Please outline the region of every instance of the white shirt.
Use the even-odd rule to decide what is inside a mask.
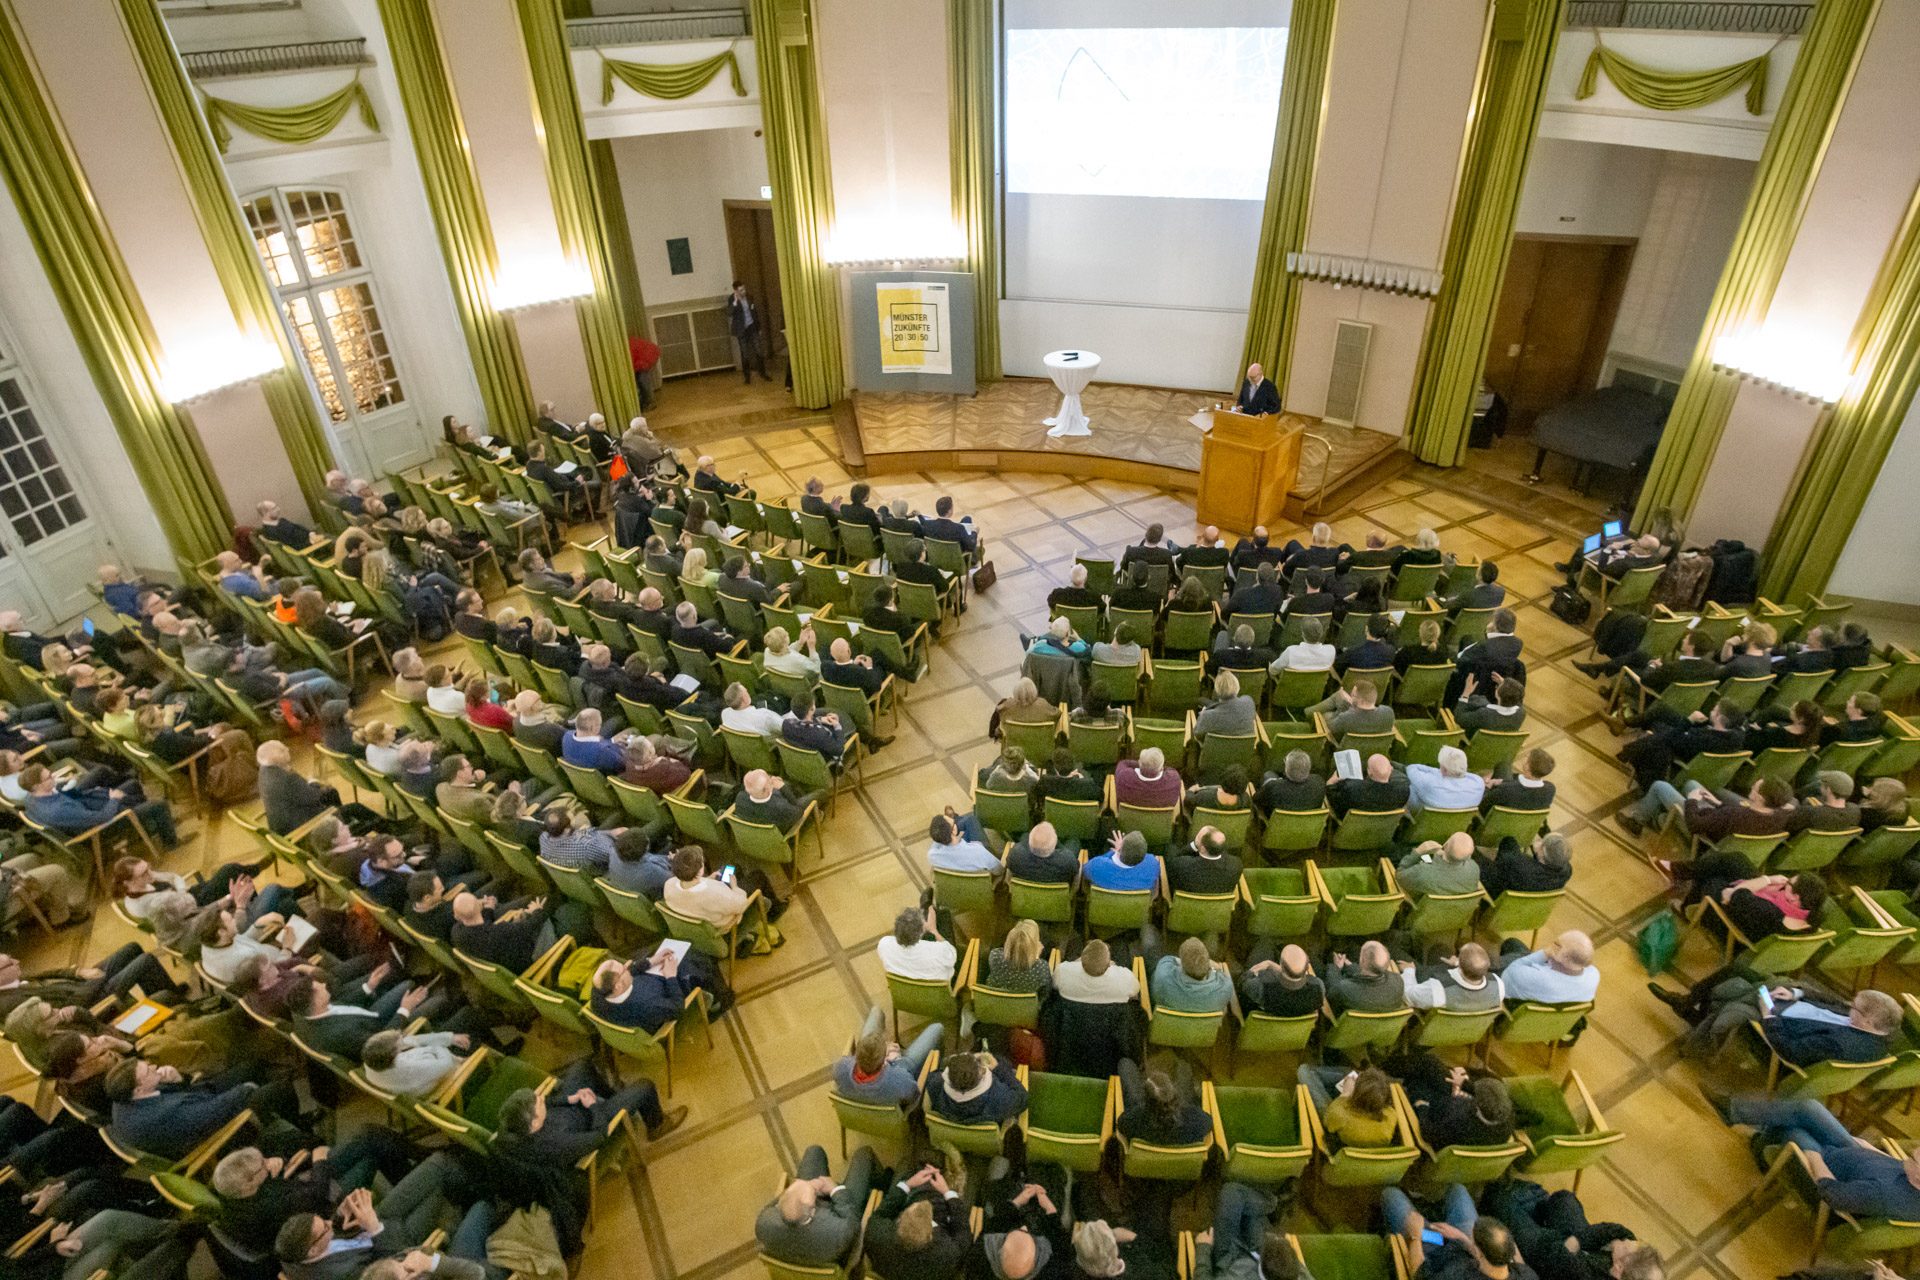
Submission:
[[[737,731],[776,737],[780,736],[783,720],[781,714],[765,707],[750,705],[744,708],[727,708],[722,711],[721,722],[723,727]]]
[[[1088,976],[1080,960],[1062,961],[1054,972],[1053,985],[1055,993],[1063,998],[1089,1004],[1118,1004],[1137,998],[1139,991],[1138,981],[1130,968],[1114,964],[1098,977]]]
[[[234,981],[242,964],[251,957],[257,955],[265,956],[270,964],[276,964],[290,957],[288,953],[280,948],[257,940],[246,934],[238,934],[231,945],[224,947],[203,947],[200,961],[208,973],[223,984]]]
[[[381,1089],[406,1096],[421,1097],[431,1094],[462,1061],[452,1050],[452,1035],[448,1033],[426,1033],[405,1036],[393,1066],[384,1070],[367,1069],[366,1078]]]
[[[1844,1010],[1838,1011],[1832,1010],[1810,1001],[1798,999],[1777,1010],[1781,1018],[1793,1018],[1826,1023],[1832,1025],[1851,1025],[1850,1011]]]
[[[1594,1000],[1601,976],[1597,966],[1590,965],[1579,975],[1566,974],[1550,965],[1544,951],[1535,951],[1512,961],[1501,974],[1507,999],[1555,1004],[1576,1003]]]
[[[429,688],[427,692],[427,703],[430,708],[441,713],[453,715],[464,715],[466,708],[465,694],[462,690],[451,685],[435,688]]]
[[[1425,808],[1450,809],[1477,808],[1484,796],[1486,782],[1477,774],[1469,773],[1456,777],[1448,777],[1435,765],[1416,763],[1407,766],[1406,771],[1410,792],[1408,813],[1417,815]]]
[[[1334,645],[1326,643],[1313,644],[1301,642],[1284,648],[1269,668],[1270,673],[1276,674],[1284,670],[1329,670],[1333,667],[1337,652]]]
[[[365,751],[365,762],[370,770],[385,776],[397,777],[401,771],[401,754],[398,745],[368,744]]]
[[[809,655],[795,648],[790,648],[783,653],[775,654],[770,652],[763,655],[763,666],[767,670],[778,674],[800,678],[817,677],[820,673],[820,663],[818,657]]]
[[[668,878],[663,890],[663,902],[673,911],[725,928],[730,927],[739,920],[746,909],[748,896],[743,890],[707,875],[688,885],[676,878]]]
[[[953,979],[957,963],[957,952],[952,944],[942,939],[924,937],[913,945],[904,947],[891,935],[879,939],[877,950],[886,972],[902,977],[947,982]]]

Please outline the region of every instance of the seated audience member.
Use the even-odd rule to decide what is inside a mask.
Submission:
[[[1593,944],[1588,934],[1577,930],[1566,930],[1547,948],[1530,951],[1517,939],[1507,939],[1500,948],[1500,959],[1495,966],[1501,974],[1508,1000],[1558,1004],[1592,1001],[1597,993],[1601,973],[1593,961]]]
[[[602,717],[599,711],[589,707],[581,710],[575,717],[573,729],[566,731],[562,736],[561,759],[566,763],[607,773],[623,773],[627,767],[626,756],[618,744],[601,735]]]
[[[782,714],[767,707],[754,705],[751,693],[744,684],[736,682],[728,685],[723,695],[724,708],[721,713],[721,727],[739,732],[758,734],[765,737],[779,737],[783,720]]]
[[[1848,774],[1834,770],[1823,770],[1816,775],[1815,784],[1800,796],[1799,801],[1787,818],[1787,831],[1792,832],[1810,830],[1827,832],[1853,830],[1861,827],[1860,806],[1852,802],[1855,789],[1854,779]]]
[[[1115,891],[1156,890],[1160,882],[1160,858],[1147,851],[1146,839],[1138,832],[1116,833],[1109,851],[1087,861],[1083,869],[1083,878],[1090,885]]]
[[[1664,1266],[1656,1248],[1635,1238],[1631,1230],[1616,1222],[1591,1223],[1574,1190],[1549,1191],[1535,1183],[1512,1177],[1487,1190],[1484,1201],[1486,1214],[1501,1221],[1512,1233],[1516,1246],[1543,1280],[1665,1280]]]
[[[1397,672],[1404,677],[1412,667],[1452,666],[1452,657],[1442,645],[1443,628],[1437,619],[1428,619],[1419,624],[1416,643],[1401,647],[1396,653],[1393,664]]]
[[[927,909],[909,908],[897,914],[891,934],[880,939],[877,950],[885,972],[899,977],[950,983],[954,978],[958,957],[955,947],[939,935],[934,919],[934,913],[930,905]]]
[[[1403,982],[1386,946],[1377,940],[1367,940],[1360,948],[1357,961],[1350,960],[1344,955],[1336,954],[1331,957],[1325,979],[1327,1003],[1336,1015],[1350,1009],[1366,1012],[1393,1012],[1407,1007]]]
[[[1822,734],[1823,745],[1838,742],[1863,742],[1883,737],[1885,728],[1885,718],[1878,694],[1862,691],[1850,696],[1839,719],[1826,727]]]
[[[1745,797],[1728,788],[1711,789],[1694,779],[1687,779],[1683,793],[1664,780],[1656,780],[1641,799],[1615,813],[1614,820],[1627,832],[1636,837],[1666,809],[1677,813],[1687,833],[1714,842],[1730,834],[1767,835],[1785,832],[1793,806],[1791,787],[1783,780],[1770,776],[1756,779]]]
[[[1415,1009],[1444,1008],[1459,1011],[1477,1011],[1500,1008],[1504,999],[1504,986],[1499,976],[1492,973],[1492,961],[1485,948],[1474,941],[1459,946],[1457,955],[1440,964],[1417,965],[1409,961],[1399,963],[1406,1003]]]
[[[496,1130],[495,1157],[510,1162],[544,1162],[569,1170],[583,1157],[605,1146],[610,1139],[609,1131],[615,1116],[624,1111],[640,1119],[650,1140],[659,1140],[678,1127],[687,1117],[685,1105],[663,1110],[656,1085],[647,1080],[614,1090],[597,1073],[590,1058],[581,1058],[558,1072],[556,1085],[549,1094],[526,1088],[508,1095],[501,1105]]]
[[[748,772],[742,780],[741,790],[736,793],[733,810],[737,817],[746,821],[774,826],[783,833],[790,833],[802,819],[811,802],[811,797],[794,795],[787,787],[786,779],[774,776],[764,770],[756,769]]]
[[[248,1108],[264,1119],[298,1120],[298,1102],[291,1082],[283,1078],[264,1085],[243,1078],[246,1071],[231,1071],[216,1079],[188,1082],[175,1067],[159,1066],[138,1058],[126,1058],[109,1071],[104,1091],[111,1100],[111,1129],[116,1139],[140,1152],[170,1160],[183,1157]]]
[[[1157,747],[1148,747],[1140,752],[1137,760],[1120,760],[1115,767],[1113,777],[1116,803],[1145,808],[1171,808],[1179,805],[1183,792],[1181,777],[1177,771],[1166,764],[1164,753]]]
[[[1395,1145],[1400,1130],[1389,1076],[1376,1066],[1353,1071],[1340,1066],[1320,1066],[1309,1063],[1299,1066],[1296,1079],[1306,1087],[1320,1117],[1323,1130],[1342,1147],[1382,1147]]]
[[[1343,818],[1350,812],[1389,812],[1408,807],[1410,787],[1404,768],[1394,762],[1385,753],[1374,753],[1367,758],[1365,776],[1357,779],[1339,778],[1326,787],[1327,800],[1335,816]]]
[[[780,1262],[803,1267],[830,1267],[847,1261],[859,1238],[864,1212],[878,1167],[872,1149],[864,1146],[856,1151],[839,1183],[829,1175],[829,1163],[825,1150],[816,1144],[802,1154],[795,1177],[757,1216],[754,1234],[762,1251]]]
[[[1251,735],[1256,732],[1259,716],[1252,698],[1242,693],[1239,679],[1232,671],[1221,670],[1213,678],[1214,700],[1201,709],[1196,718],[1194,731],[1197,736],[1204,737],[1210,734]]]
[[[1250,671],[1270,666],[1277,656],[1270,647],[1256,643],[1256,632],[1250,624],[1238,624],[1229,630],[1224,628],[1217,633],[1210,665],[1216,670]]]
[[[1427,808],[1455,810],[1479,808],[1487,785],[1481,776],[1469,772],[1466,753],[1458,747],[1442,747],[1438,753],[1437,765],[1414,763],[1405,767],[1409,793],[1406,806],[1410,816],[1417,816]]]
[[[120,787],[93,786],[83,789],[61,789],[54,773],[44,764],[30,763],[20,772],[19,785],[28,795],[23,807],[26,816],[38,824],[64,836],[83,835],[127,812],[139,826],[170,850],[178,846],[179,840],[169,804],[163,799],[148,801],[137,784]],[[71,894],[62,894],[59,905],[71,908]]]
[[[924,1102],[930,1113],[957,1124],[989,1123],[1004,1124],[1021,1114],[1027,1106],[1027,1090],[1016,1077],[1014,1064],[987,1053],[960,1052],[942,1060],[941,1069],[927,1080]]]
[[[1142,1071],[1130,1058],[1118,1064],[1123,1108],[1115,1126],[1124,1139],[1164,1146],[1183,1146],[1203,1141],[1211,1127],[1211,1117],[1193,1100],[1191,1074],[1182,1063],[1178,1078],[1159,1070]]]
[[[1482,888],[1493,898],[1509,890],[1532,893],[1551,892],[1565,887],[1571,878],[1571,846],[1566,837],[1558,832],[1547,832],[1536,836],[1525,848],[1513,837],[1504,837],[1492,857],[1477,853]]]
[[[1543,748],[1533,748],[1519,753],[1510,775],[1487,787],[1482,802],[1482,810],[1489,812],[1496,808],[1544,813],[1550,809],[1555,792],[1555,785],[1547,779],[1556,765],[1553,756]]]
[[[227,1152],[212,1169],[211,1187],[219,1202],[213,1218],[225,1234],[253,1253],[272,1254],[279,1229],[293,1215],[330,1216],[336,1204],[335,1184],[347,1191],[369,1188],[376,1173],[385,1175],[390,1185],[397,1183],[421,1161],[414,1149],[400,1134],[383,1126],[373,1124],[329,1150],[303,1149],[292,1158],[266,1155],[257,1147],[243,1147]]]
[[[836,712],[819,712],[812,692],[802,692],[791,699],[789,712],[782,721],[781,732],[783,740],[794,745],[819,752],[830,765],[839,766],[844,760],[844,755],[849,745],[857,736],[843,724]]]
[[[1309,1280],[1286,1234],[1272,1223],[1278,1200],[1269,1190],[1234,1180],[1220,1186],[1212,1227],[1196,1235],[1193,1280]]]
[[[969,815],[965,824],[950,809],[930,819],[928,859],[931,869],[955,872],[988,872],[998,875],[1003,869],[1001,862],[980,840],[978,822]]]
[[[269,828],[277,834],[288,835],[341,802],[338,791],[334,788],[301,776],[293,770],[291,755],[285,743],[269,739],[256,750],[256,761],[259,766],[258,786]]]
[[[1271,675],[1278,676],[1284,671],[1332,671],[1337,655],[1335,646],[1325,642],[1326,626],[1319,617],[1308,617],[1302,621],[1299,641],[1282,649],[1268,669]]]
[[[1224,967],[1214,965],[1202,939],[1190,937],[1182,943],[1177,953],[1161,956],[1151,973],[1150,992],[1154,1005],[1179,1012],[1203,1014],[1219,1012],[1227,1008],[1232,996],[1232,983]]]
[[[1706,1057],[1730,1048],[1752,1022],[1758,1022],[1765,1039],[1782,1060],[1803,1068],[1825,1061],[1870,1062],[1887,1055],[1889,1036],[1901,1026],[1901,1005],[1885,992],[1864,989],[1847,999],[1806,979],[1776,981],[1764,987],[1768,1000],[1760,1000],[1763,984],[1759,976],[1729,966],[1707,976],[1682,995],[1650,982],[1647,989],[1691,1024],[1682,1049],[1689,1056]]]
[[[1003,746],[1000,755],[991,766],[979,772],[977,776],[980,786],[987,791],[1031,797],[1032,789],[1039,780],[1039,774],[1028,760],[1024,749],[1009,742]]]
[[[488,1275],[485,1244],[492,1229],[492,1209],[485,1197],[475,1200],[463,1214],[455,1213],[454,1200],[472,1198],[471,1180],[453,1154],[441,1151],[428,1157],[376,1199],[367,1188],[351,1189],[332,1213],[299,1212],[283,1221],[273,1248],[287,1280],[409,1280],[429,1272],[447,1280],[481,1280]],[[460,1217],[445,1254],[429,1255],[418,1249],[442,1221]]]
[[[507,969],[511,974],[523,973],[555,939],[556,933],[543,897],[487,906],[483,897],[467,891],[455,895],[451,904],[453,920],[448,939],[453,947],[475,958]]]
[[[833,1069],[834,1090],[844,1097],[863,1102],[907,1106],[919,1098],[921,1092],[920,1073],[927,1060],[943,1043],[944,1027],[938,1022],[931,1023],[904,1049],[890,1042],[885,1030],[885,1012],[876,1006],[869,1012],[849,1054],[837,1061]]]
[[[689,1009],[690,998],[698,991],[706,1001],[710,1019],[724,1015],[734,999],[716,965],[705,954],[690,949],[682,953],[664,947],[652,955],[627,960],[605,959],[594,971],[590,1006],[594,1015],[609,1023],[652,1033],[678,1018]]]
[[[1507,732],[1521,729],[1526,718],[1524,681],[1494,673],[1492,678],[1494,689],[1491,699],[1476,692],[1480,682],[1477,677],[1469,676],[1453,709],[1454,719],[1461,728],[1470,734],[1485,729]]]
[[[1503,1079],[1448,1064],[1430,1052],[1422,1050],[1391,1060],[1388,1065],[1400,1078],[1425,1142],[1436,1150],[1453,1144],[1490,1145],[1511,1141],[1515,1122],[1512,1098]]]
[[[1293,749],[1283,758],[1280,770],[1268,773],[1263,780],[1256,798],[1257,803],[1264,812],[1310,812],[1321,807],[1326,802],[1326,782],[1312,773],[1312,758],[1303,750]]]
[[[989,949],[986,973],[982,985],[995,991],[1011,994],[1035,993],[1045,997],[1052,989],[1052,971],[1044,954],[1038,922],[1023,918],[1013,924],[1002,944]]]
[[[1350,692],[1338,691],[1316,709],[1327,715],[1327,729],[1335,744],[1344,745],[1343,740],[1350,734],[1373,735],[1393,732],[1397,717],[1392,706],[1380,704],[1378,687],[1370,680],[1362,679],[1354,682]]]
[[[453,1032],[412,1033],[397,1029],[378,1032],[367,1040],[362,1051],[362,1060],[367,1080],[384,1091],[412,1098],[428,1098],[460,1064],[463,1056],[453,1051],[471,1047],[471,1036]]]
[[[1053,983],[1055,992],[1061,999],[1086,1004],[1118,1004],[1135,1000],[1139,993],[1138,983],[1131,968],[1115,962],[1106,942],[1092,938],[1076,958],[1062,961],[1054,970]]]
[[[1023,838],[1012,845],[1007,853],[1006,872],[1010,878],[1041,884],[1071,883],[1078,878],[1080,867],[1077,847],[1059,840],[1056,827],[1044,821],[1034,825]]]
[[[863,1241],[865,1269],[883,1280],[951,1280],[959,1274],[973,1243],[965,1203],[949,1185],[942,1171],[930,1164],[890,1187],[867,1221]]]
[[[1078,802],[1097,802],[1102,800],[1104,793],[1100,781],[1086,772],[1078,763],[1068,748],[1056,747],[1047,768],[1033,785],[1032,794],[1037,801],[1044,802],[1047,798]],[[1903,790],[1901,797],[1902,806],[1905,799]]]
[[[1098,594],[1087,588],[1088,574],[1085,564],[1076,563],[1070,572],[1069,586],[1056,588],[1046,597],[1049,610],[1061,607],[1088,608],[1101,608],[1105,602]]]
[[[1538,1274],[1523,1260],[1510,1230],[1492,1215],[1478,1215],[1472,1195],[1457,1182],[1446,1189],[1442,1218],[1429,1220],[1414,1208],[1412,1201],[1397,1186],[1382,1190],[1382,1212],[1390,1234],[1401,1237],[1418,1267],[1415,1280],[1538,1280]],[[1438,1245],[1427,1241],[1429,1231],[1441,1238]]]
[[[1425,896],[1474,893],[1481,888],[1479,867],[1474,858],[1475,848],[1473,837],[1465,832],[1457,832],[1441,844],[1429,841],[1404,856],[1398,865],[1397,880],[1403,892],[1416,901]]]
[[[1277,1017],[1296,1017],[1319,1013],[1325,999],[1325,989],[1321,979],[1313,972],[1307,952],[1299,945],[1290,943],[1281,948],[1276,961],[1271,940],[1262,938],[1249,953],[1249,963],[1240,980],[1239,991],[1244,1010],[1261,1012]]]
[[[1490,559],[1481,562],[1474,574],[1474,581],[1464,590],[1446,599],[1445,606],[1450,614],[1457,615],[1467,609],[1475,610],[1496,608],[1504,603],[1506,591],[1497,581],[1499,574],[1498,565]]]
[[[1727,1123],[1754,1128],[1756,1148],[1765,1155],[1791,1142],[1805,1154],[1816,1195],[1832,1209],[1866,1219],[1887,1218],[1911,1222],[1920,1216],[1920,1147],[1903,1158],[1890,1154],[1849,1132],[1820,1101],[1809,1098],[1779,1099],[1747,1094],[1714,1103]]]
[[[1207,895],[1232,894],[1238,889],[1243,872],[1243,862],[1237,855],[1227,852],[1227,837],[1215,827],[1203,826],[1196,830],[1190,843],[1166,861],[1167,885],[1172,892]]]

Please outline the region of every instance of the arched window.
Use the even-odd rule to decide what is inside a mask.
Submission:
[[[328,189],[276,189],[249,196],[242,203],[260,254],[292,332],[328,414],[335,423],[358,422],[406,401],[392,348],[380,318],[376,282],[355,239],[343,193]]]

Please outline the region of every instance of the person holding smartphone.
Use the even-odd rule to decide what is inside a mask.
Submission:
[[[1457,1182],[1445,1190],[1442,1218],[1428,1221],[1399,1187],[1383,1187],[1381,1205],[1388,1231],[1405,1237],[1415,1258],[1423,1259],[1414,1280],[1539,1280],[1538,1274],[1521,1257],[1509,1227],[1492,1216],[1479,1216],[1472,1194]]]

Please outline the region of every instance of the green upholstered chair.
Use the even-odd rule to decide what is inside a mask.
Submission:
[[[1118,1077],[1102,1080],[1035,1071],[1028,1078],[1028,1108],[1019,1121],[1025,1135],[1028,1161],[1057,1164],[1074,1172],[1090,1174],[1098,1172],[1107,1146],[1114,1136],[1114,1125],[1120,1110]]]
[[[1291,1089],[1220,1085],[1210,1081],[1202,1083],[1214,1119],[1216,1144],[1224,1152],[1223,1178],[1257,1184],[1279,1183],[1299,1176],[1308,1167],[1313,1149],[1311,1126],[1307,1113],[1312,1109],[1304,1086],[1296,1085]]]

